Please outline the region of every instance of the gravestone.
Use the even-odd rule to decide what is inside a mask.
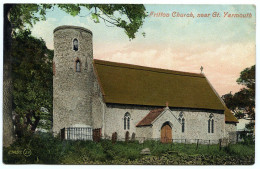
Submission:
[[[112,143],[114,144],[117,140],[117,132],[114,132],[112,135]]]
[[[145,148],[141,150],[140,154],[145,155],[150,155],[151,153],[149,148]]]

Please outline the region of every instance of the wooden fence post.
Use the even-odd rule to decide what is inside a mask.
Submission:
[[[219,139],[219,150],[221,150],[222,144],[221,146],[222,142],[222,139]]]
[[[197,143],[196,150],[198,149],[199,143],[199,139],[197,139]]]

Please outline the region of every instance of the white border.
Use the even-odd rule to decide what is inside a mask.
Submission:
[[[259,4],[259,0],[220,0],[216,1],[202,0],[175,0],[174,2],[167,0],[130,0],[87,0],[57,0],[53,1],[49,0],[28,0],[24,1],[18,0],[1,0],[0,13],[2,20],[3,18],[3,4],[6,3],[132,3],[155,4],[256,4],[256,38],[256,54],[256,65],[259,65],[259,44],[260,40],[259,31],[260,13],[259,9],[260,5]],[[118,169],[123,167],[127,169],[128,168],[141,168],[145,167],[146,168],[158,169],[158,167],[163,168],[184,168],[188,167],[199,168],[208,168],[209,166],[162,166],[135,166],[137,165],[132,166],[112,165],[104,165],[100,166],[88,165],[87,166],[83,165],[79,165],[75,166],[71,165],[16,165],[6,165],[0,164],[1,168],[29,168],[33,167],[42,168],[48,167],[49,168],[69,168],[73,167],[81,168],[85,167],[90,168],[100,168],[104,169],[111,168]],[[2,114],[2,102],[3,92],[2,94],[3,86],[3,55],[3,20],[1,25],[0,23],[1,36],[0,34],[1,39],[0,46],[1,44],[0,74],[0,117],[1,121],[0,136],[1,136],[0,143],[1,147],[0,158],[2,161],[2,133],[3,129],[2,122],[3,117]],[[240,168],[256,168],[260,167],[259,156],[260,149],[259,148],[259,136],[260,135],[256,134],[256,149],[255,164],[251,166],[210,166],[211,168],[221,167],[219,168],[226,167],[231,168],[235,167]],[[258,91],[259,89],[259,71],[260,67],[256,66],[256,121],[258,121],[258,117],[259,95]],[[259,126],[260,125],[256,124],[256,131],[259,131]]]

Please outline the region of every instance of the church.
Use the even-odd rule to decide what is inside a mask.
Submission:
[[[235,140],[236,125],[238,121],[226,106],[207,78],[203,73],[192,73],[169,70],[119,63],[101,60],[93,59],[93,49],[92,32],[86,28],[73,26],[64,25],[54,29],[53,89],[53,131],[54,135],[63,135],[63,138],[73,140],[92,140],[93,130],[99,129],[101,137],[111,139],[113,133],[117,132],[117,138],[124,139],[127,135],[137,140],[146,139],[160,140],[162,142],[171,142],[175,140],[208,140],[213,143],[226,138],[231,140]]]

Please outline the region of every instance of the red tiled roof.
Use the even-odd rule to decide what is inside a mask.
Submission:
[[[155,110],[151,110],[136,126],[137,127],[143,126],[147,126],[151,125],[151,123],[165,110],[163,109],[153,109]]]

